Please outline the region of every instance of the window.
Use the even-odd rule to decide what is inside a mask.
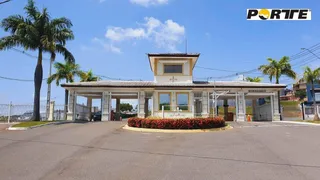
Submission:
[[[177,106],[179,109],[180,110],[186,111],[189,110],[189,106],[188,108],[189,102],[189,93],[177,93],[177,99],[176,97]]]
[[[320,101],[320,93],[318,92],[316,93],[315,94],[315,99],[316,101]]]
[[[164,106],[164,110],[168,110],[172,109],[170,107],[171,97],[170,93],[159,93],[159,110],[162,110],[162,106]]]
[[[164,73],[182,73],[183,71],[182,72],[183,66],[182,64],[179,65],[164,65]]]

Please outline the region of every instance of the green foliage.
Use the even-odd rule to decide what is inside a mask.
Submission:
[[[312,93],[314,109],[316,109],[317,108],[315,96],[315,89],[314,85],[316,81],[319,81],[320,75],[320,68],[316,68],[315,70],[311,70],[311,68],[310,67],[306,67],[304,73],[303,80],[308,83],[311,83],[312,87]],[[314,120],[319,120],[318,114],[315,110],[315,113]]]
[[[316,83],[314,82],[319,81],[320,75],[320,68],[314,69],[313,71],[310,67],[306,67],[304,73],[303,79],[300,80],[303,80],[308,83]]]
[[[100,78],[96,76],[93,75],[92,70],[89,70],[87,73],[83,72],[81,73],[80,78],[81,80],[79,81],[84,82],[89,82],[96,81],[100,80]]]
[[[298,101],[281,101],[280,103],[283,107],[290,106],[297,106],[301,103]]]
[[[171,108],[170,107],[170,103],[160,103],[159,106],[159,110],[162,110],[162,106],[164,106],[164,110],[170,110]]]
[[[131,104],[127,103],[121,103],[120,106],[120,111],[130,111],[134,108],[133,107]]]
[[[299,98],[300,101],[304,99],[305,97],[306,99],[306,90],[297,90],[295,93],[295,97]]]
[[[67,84],[69,82],[74,82],[75,75],[76,76],[80,76],[82,73],[78,64],[74,64],[74,63],[67,61],[69,62],[63,63],[58,62],[54,64],[54,68],[56,69],[56,73],[53,74],[48,78],[47,83],[52,83],[50,82],[56,81],[56,85],[59,86],[61,80],[66,80]]]
[[[51,121],[29,121],[27,122],[22,122],[18,124],[13,125],[12,127],[30,127],[34,126],[41,125],[53,122]]]
[[[261,82],[262,80],[262,78],[258,77],[246,77],[246,81],[251,82]]]
[[[278,61],[271,58],[269,58],[267,59],[269,63],[270,64],[262,65],[259,68],[259,70],[264,74],[269,76],[270,82],[271,82],[274,77],[276,81],[276,84],[279,84],[279,80],[282,75],[285,75],[290,78],[295,79],[296,77],[296,73],[292,70],[291,65],[289,61],[289,57],[285,56]]]
[[[0,38],[0,50],[7,50],[16,47],[20,47],[26,50],[38,51],[38,59],[34,76],[35,80],[34,105],[34,113],[33,120],[40,120],[40,95],[43,76],[42,59],[43,52],[47,52],[51,54],[51,61],[55,61],[56,53],[62,54],[67,61],[74,62],[74,57],[67,49],[65,46],[67,41],[75,38],[71,29],[72,25],[71,21],[64,17],[53,19],[52,20],[46,8],[39,10],[35,5],[34,0],[29,0],[27,5],[24,8],[26,16],[18,15],[12,15],[2,20],[0,24],[4,31],[9,33],[10,35]]]

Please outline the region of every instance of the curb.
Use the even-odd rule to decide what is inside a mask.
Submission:
[[[65,123],[67,122],[64,121],[60,122],[53,122],[39,125],[28,127],[10,127],[5,130],[8,130],[16,131],[27,130],[32,129],[44,126],[55,124]]]
[[[193,130],[189,129],[184,130],[180,129],[175,130],[167,129],[158,129],[140,128],[130,127],[127,125],[126,125],[122,127],[124,128],[122,129],[138,132],[146,132],[163,133],[193,133],[210,132],[222,131],[226,130],[233,129],[233,127],[229,125],[226,126],[221,128],[203,129],[195,129]]]
[[[320,126],[320,124],[313,123],[307,122],[302,122],[288,121],[279,121],[276,123],[289,123],[296,124],[305,125],[316,126]]]

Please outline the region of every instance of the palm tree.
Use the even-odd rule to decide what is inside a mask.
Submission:
[[[312,93],[313,102],[314,108],[314,114],[315,112],[314,120],[319,120],[319,116],[318,115],[316,102],[315,95],[314,85],[318,80],[319,82],[320,74],[320,68],[317,68],[313,70],[309,67],[306,67],[304,72],[303,79],[306,83],[311,83]]]
[[[288,56],[284,56],[278,61],[271,58],[269,58],[267,59],[269,63],[270,64],[262,65],[258,68],[264,74],[269,76],[270,82],[271,82],[274,77],[276,81],[276,84],[279,84],[279,80],[282,75],[284,75],[290,78],[295,79],[296,79],[296,73],[292,70],[291,65],[289,61],[289,57]],[[281,113],[280,98],[280,91],[278,91],[278,103],[279,113]]]
[[[251,82],[260,82],[263,80],[259,77],[246,77],[246,81]]]
[[[52,65],[55,60],[56,56],[56,53],[59,53],[63,55],[66,61],[73,62],[74,64],[75,60],[75,59],[71,52],[68,51],[65,46],[67,40],[73,40],[74,38],[73,32],[70,28],[72,27],[72,23],[68,19],[64,18],[57,18],[49,22],[48,27],[48,35],[42,38],[42,42],[45,46],[46,52],[50,53],[50,59],[49,76],[51,76],[52,72]],[[49,108],[51,96],[51,83],[48,83],[47,100],[47,118],[49,114]],[[58,29],[57,30],[57,26],[62,28]]]
[[[78,64],[77,64],[67,61],[65,64],[58,62],[54,64],[54,68],[56,69],[56,73],[53,74],[48,78],[47,83],[51,83],[54,81],[56,81],[56,85],[59,86],[61,80],[65,80],[67,84],[68,83],[74,82],[74,77],[76,76],[80,76],[82,73]],[[67,118],[67,114],[68,96],[68,91],[69,90],[65,89],[65,102],[64,113],[65,119]]]
[[[81,82],[87,82],[96,81],[100,80],[100,78],[96,76],[93,75],[92,70],[89,70],[89,71],[85,73],[84,71],[80,76]]]
[[[72,25],[68,19],[64,18],[53,19],[51,20],[46,8],[42,9],[42,11],[38,10],[33,0],[29,0],[28,3],[24,8],[26,12],[27,16],[25,17],[18,15],[13,15],[3,19],[0,25],[5,31],[10,33],[11,35],[4,37],[0,39],[0,50],[6,50],[15,47],[21,47],[27,50],[38,51],[38,57],[37,64],[35,69],[34,78],[34,101],[33,116],[30,120],[40,120],[40,92],[43,78],[42,57],[43,52],[58,53],[64,55],[66,60],[75,61],[72,55],[64,46],[67,40],[73,39],[73,35],[71,30],[69,29]],[[51,60],[54,60],[54,58],[52,55]]]

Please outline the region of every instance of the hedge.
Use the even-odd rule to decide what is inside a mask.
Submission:
[[[129,118],[128,121],[128,126],[133,127],[141,128],[162,129],[203,129],[218,128],[223,127],[225,126],[225,122],[223,118],[221,117],[200,118],[189,118],[169,119],[165,118],[161,119],[153,119],[139,118],[135,117],[133,118]]]

